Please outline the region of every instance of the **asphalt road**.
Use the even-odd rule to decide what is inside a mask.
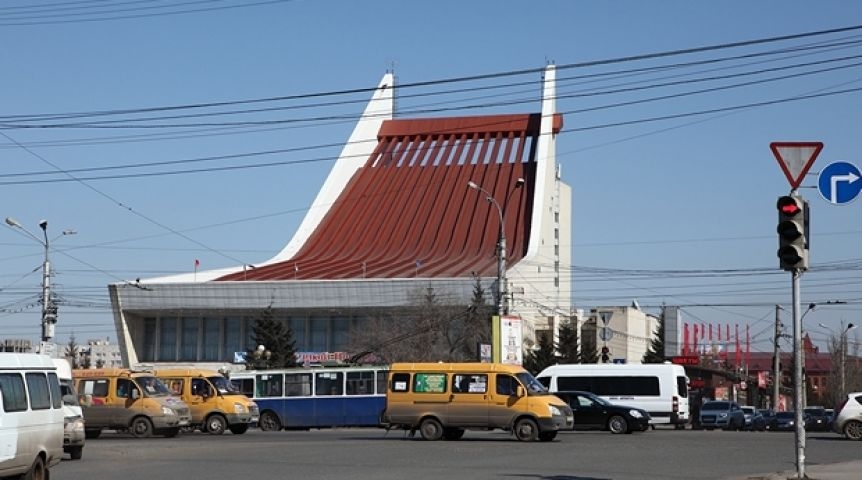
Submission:
[[[341,479],[376,480],[399,479],[423,480],[460,479],[620,480],[667,479],[717,479],[795,469],[795,442],[793,433],[655,430],[628,435],[612,435],[606,432],[564,432],[554,442],[520,443],[504,432],[467,432],[463,440],[430,442],[407,438],[403,432],[374,429],[345,429],[286,432],[263,432],[253,429],[243,435],[226,434],[219,437],[198,433],[182,435],[176,438],[136,439],[124,434],[104,433],[101,438],[88,441],[81,461],[65,460],[51,471],[53,478],[67,480],[117,479],[128,480],[178,479]],[[807,439],[806,466],[855,460],[862,458],[862,442],[848,441],[832,433],[811,433]]]

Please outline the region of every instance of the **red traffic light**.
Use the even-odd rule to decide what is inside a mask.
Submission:
[[[802,200],[795,197],[789,196],[783,196],[778,199],[777,207],[781,214],[789,216],[794,216],[798,214],[802,211]]]

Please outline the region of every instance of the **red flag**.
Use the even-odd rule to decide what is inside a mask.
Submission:
[[[200,266],[200,262],[199,259],[195,259],[194,264],[195,268],[198,268]]]

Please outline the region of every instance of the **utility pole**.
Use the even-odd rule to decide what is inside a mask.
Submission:
[[[775,309],[775,322],[774,345],[773,374],[773,399],[772,404],[773,410],[777,411],[779,408],[780,382],[781,378],[780,365],[780,348],[779,341],[781,337],[780,306],[776,304]]]

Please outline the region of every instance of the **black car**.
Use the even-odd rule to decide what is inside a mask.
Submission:
[[[623,433],[631,433],[635,431],[646,431],[649,427],[650,416],[646,411],[637,408],[614,404],[592,393],[583,391],[563,391],[554,393],[572,408],[574,416],[574,430],[607,430],[614,434]]]
[[[795,425],[796,415],[796,411],[782,411],[776,413],[769,424],[767,426],[767,430],[774,431],[795,431],[796,427]]]
[[[826,431],[830,430],[831,424],[831,420],[830,415],[824,407],[818,407],[808,407],[804,409],[805,419],[805,429],[808,431]]]

